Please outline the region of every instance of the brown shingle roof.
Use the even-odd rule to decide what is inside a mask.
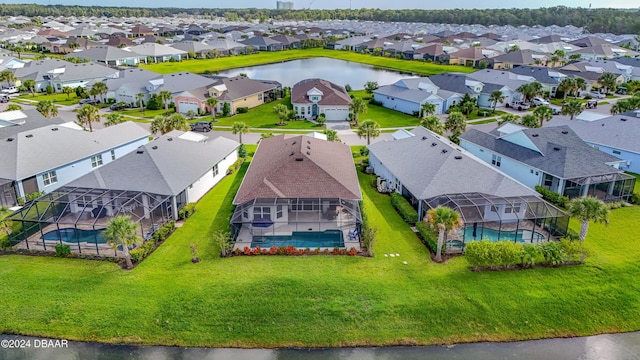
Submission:
[[[227,89],[218,98],[219,100],[230,101],[234,101],[255,94],[272,90],[277,89],[279,84],[275,82],[271,81],[254,80],[243,76],[236,76],[238,77],[224,78],[219,80],[207,87],[209,89],[212,87],[224,84]]]
[[[295,84],[292,88],[291,102],[295,104],[307,103],[311,103],[307,96],[307,92],[315,87],[323,93],[321,100],[317,103],[320,105],[349,105],[352,100],[349,95],[343,87],[322,79],[315,78],[303,80]]]
[[[350,149],[347,145],[341,143],[322,140],[302,135],[294,135],[285,134],[261,140],[260,144],[233,202],[239,204],[258,198],[340,198],[352,200],[358,200],[362,198],[355,167]]]

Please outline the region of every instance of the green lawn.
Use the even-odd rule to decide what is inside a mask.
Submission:
[[[284,104],[291,108],[291,104],[290,97],[286,97],[281,99],[267,103],[251,109],[247,113],[239,114],[229,117],[217,117],[215,125],[218,126],[232,126],[234,122],[244,122],[249,125],[249,127],[257,129],[271,129],[275,130],[282,129],[308,129],[322,131],[324,128],[307,121],[287,121],[285,126],[280,126],[276,125],[279,121],[278,115],[273,112],[274,106],[278,104]]]
[[[35,93],[35,97],[30,93],[27,93],[17,96],[18,99],[23,99],[29,101],[39,101],[48,100],[60,105],[72,105],[77,104],[79,100],[74,93],[69,94],[69,96],[63,93],[46,94],[44,93]]]
[[[585,265],[573,267],[478,273],[471,272],[464,257],[455,258],[443,264],[433,264],[426,249],[391,207],[387,196],[379,194],[370,186],[371,176],[360,174],[365,208],[371,223],[378,229],[375,258],[318,256],[304,257],[239,257],[220,259],[209,237],[213,231],[227,229],[232,208],[231,201],[247,168],[246,163],[239,172],[225,179],[199,202],[197,212],[156,251],[133,271],[125,271],[108,262],[21,256],[0,256],[0,332],[102,342],[188,346],[240,347],[390,345],[438,344],[477,341],[503,341],[639,330],[640,252],[635,236],[640,225],[640,206],[613,210],[610,226],[592,224],[586,244],[591,254]],[[200,263],[191,264],[189,248],[190,243],[198,244]],[[384,253],[399,253],[400,257],[383,257]]]
[[[360,123],[365,120],[370,119],[375,121],[379,124],[381,128],[412,127],[418,126],[419,119],[410,115],[380,106],[369,104],[368,103],[371,96],[364,90],[356,90],[349,93],[356,97],[366,99],[368,109],[366,113],[360,114],[359,121]]]
[[[146,110],[142,113],[139,108],[133,108],[125,110],[116,111],[126,117],[138,117],[153,120],[156,116],[161,115],[165,115],[165,110],[164,108],[157,110]],[[175,110],[169,107],[169,114],[172,114]]]
[[[160,73],[186,72],[203,73],[212,73],[229,69],[260,65],[293,60],[318,57],[325,57],[367,64],[382,68],[404,72],[425,75],[432,75],[444,72],[458,72],[469,73],[476,70],[465,66],[441,65],[418,61],[403,60],[343,51],[330,50],[315,48],[317,49],[290,50],[275,52],[262,52],[254,54],[226,57],[215,59],[205,59],[187,60],[175,63],[167,62],[140,66],[143,68]]]

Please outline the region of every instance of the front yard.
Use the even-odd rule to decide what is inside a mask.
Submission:
[[[35,93],[35,97],[30,93],[23,93],[15,98],[25,100],[31,102],[36,102],[46,100],[51,101],[58,105],[65,105],[69,106],[72,105],[77,104],[80,99],[73,93],[69,94],[69,96],[63,93],[45,94],[47,93]]]
[[[432,263],[426,249],[391,206],[387,195],[378,194],[370,185],[372,176],[359,174],[366,213],[378,232],[374,258],[336,256],[268,257],[237,257],[221,259],[211,240],[212,232],[227,228],[232,208],[231,201],[247,168],[246,163],[239,172],[226,178],[201,200],[194,215],[145,261],[132,271],[124,271],[112,263],[82,260],[20,256],[0,256],[0,332],[117,343],[229,347],[420,345],[478,341],[503,341],[639,330],[640,252],[635,236],[640,225],[640,206],[613,210],[610,226],[592,225],[586,243],[590,256],[583,266],[499,272],[470,272],[465,257],[457,257],[443,264]],[[190,243],[198,244],[200,263],[191,264]],[[401,255],[393,258],[383,256],[390,253]]]

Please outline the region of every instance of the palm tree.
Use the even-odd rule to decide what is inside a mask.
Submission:
[[[508,113],[499,118],[498,120],[498,124],[501,125],[507,122],[512,122],[510,123],[518,124],[520,120],[520,116],[514,114]]]
[[[583,104],[578,100],[573,99],[575,100],[571,100],[563,105],[561,110],[561,114],[564,115],[568,115],[570,116],[570,120],[573,120],[575,116],[579,115],[583,110]]]
[[[289,111],[289,109],[286,105],[282,104],[278,104],[273,107],[273,112],[277,114],[280,120],[278,124],[281,125],[285,125],[284,120],[288,115]]]
[[[537,128],[539,124],[538,118],[534,115],[532,114],[528,114],[523,116],[520,122],[521,125],[531,128]]]
[[[499,90],[496,90],[490,93],[489,100],[492,104],[493,102],[493,112],[495,113],[497,105],[498,102],[502,103],[505,99],[506,98],[503,93]]]
[[[463,222],[458,212],[448,207],[442,206],[438,206],[437,208],[429,210],[425,219],[426,223],[433,229],[438,231],[437,249],[435,259],[437,261],[441,261],[441,255],[445,234],[455,230],[463,226]]]
[[[542,127],[544,121],[548,121],[552,119],[553,117],[553,111],[550,107],[546,106],[539,106],[534,109],[533,114],[535,116],[538,121],[538,126],[536,127]]]
[[[238,134],[239,136],[239,141],[242,145],[242,134],[245,134],[249,132],[249,127],[246,123],[242,122],[234,122],[232,126],[232,133],[234,134]]]
[[[89,126],[89,131],[92,132],[92,122],[100,122],[100,117],[99,110],[97,107],[90,104],[83,104],[81,108],[78,111],[77,116],[76,114],[77,119],[80,124],[85,125],[85,124]]]
[[[523,100],[525,101],[531,99],[536,96],[540,94],[542,91],[542,84],[536,81],[530,83],[524,84],[520,86],[516,89],[516,91],[522,94],[524,98]]]
[[[168,132],[168,117],[164,115],[158,115],[156,116],[155,116],[151,123],[150,130],[151,132],[155,134],[159,132],[162,135]]]
[[[168,117],[168,121],[169,129],[167,132],[174,130],[188,131],[190,130],[190,126],[188,121],[187,120],[182,114],[178,113],[174,113]]]
[[[209,106],[211,113],[212,117],[212,121],[216,122],[215,121],[215,117],[217,109],[218,99],[214,97],[209,97],[206,101],[206,105]]]
[[[129,216],[117,216],[109,221],[108,225],[103,234],[104,237],[109,245],[115,250],[120,246],[124,255],[126,263],[126,267],[130,269],[133,265],[130,256],[129,247],[141,243],[142,239],[136,235],[136,230],[138,226]]]
[[[590,221],[598,222],[608,224],[609,222],[609,209],[605,203],[594,197],[580,197],[572,200],[569,204],[568,211],[571,217],[575,218],[581,222],[579,237],[582,242],[585,240],[588,230]]]
[[[337,131],[332,129],[325,129],[323,133],[327,136],[327,141],[332,141],[330,142],[336,141],[334,142],[339,142],[341,141],[339,137],[338,136]]]
[[[110,113],[110,114],[103,116],[105,117],[107,121],[105,121],[104,126],[107,127],[115,125],[120,123],[125,122],[125,120],[122,114],[118,113]]]
[[[365,120],[357,130],[356,133],[360,138],[366,137],[367,141],[368,146],[372,137],[378,137],[380,134],[380,127],[378,123],[372,120]]]
[[[58,110],[57,106],[54,105],[52,101],[47,100],[43,100],[38,102],[36,108],[44,117],[49,118],[53,117],[58,115]]]
[[[137,93],[135,96],[136,101],[138,104],[140,108],[140,110],[144,115],[144,104],[143,102],[144,98],[144,94],[142,93]]]
[[[108,89],[107,85],[103,82],[97,82],[92,85],[92,89],[94,93],[100,96],[100,100],[102,104],[104,101],[103,95],[107,95]]]
[[[367,105],[363,99],[359,98],[354,98],[349,107],[350,110],[354,115],[355,126],[358,126],[359,114],[363,114],[367,112],[368,108]]]
[[[449,114],[446,120],[444,125],[445,129],[450,131],[452,135],[449,138],[452,142],[457,143],[459,142],[458,138],[466,129],[466,119],[464,115],[460,112],[454,111]]]
[[[421,111],[420,118],[424,118],[428,116],[433,115],[435,112],[435,104],[434,104],[426,102],[423,104],[422,104],[420,109]]]
[[[26,79],[23,81],[23,85],[32,93],[32,97],[35,97],[35,91],[36,83],[34,79]]]
[[[598,80],[598,82],[605,90],[605,94],[607,94],[609,90],[615,88],[617,85],[616,77],[613,73],[607,72],[606,72],[602,74]]]
[[[439,118],[436,116],[428,116],[426,117],[420,121],[419,126],[421,126],[437,134],[442,135],[444,134],[445,129]]]
[[[7,87],[11,87],[11,83],[16,83],[14,82],[18,80],[17,79],[14,73],[10,70],[2,70],[4,71],[0,72],[0,81],[4,81],[7,82]]]
[[[166,90],[163,90],[158,93],[158,96],[162,102],[165,108],[165,115],[168,115],[168,103],[172,98],[172,94],[170,91]]]
[[[562,91],[563,93],[563,100],[566,100],[567,95],[573,91],[577,86],[576,79],[569,78],[565,78],[558,84],[557,89],[558,91]]]
[[[585,79],[581,78],[575,78],[575,89],[574,87],[575,92],[574,96],[578,96],[578,92],[581,91],[585,91],[587,87],[587,83]]]
[[[21,53],[25,51],[26,50],[22,47],[17,45],[12,48],[12,51],[17,53],[19,59],[21,59]]]
[[[621,100],[612,105],[612,106],[610,110],[611,114],[620,114],[625,112],[628,111],[626,102],[624,102]]]
[[[163,135],[174,130],[178,130],[187,131],[190,129],[189,124],[187,120],[183,115],[178,113],[175,113],[170,116],[162,115],[156,116],[152,122],[150,130],[154,134],[159,132],[162,136]]]

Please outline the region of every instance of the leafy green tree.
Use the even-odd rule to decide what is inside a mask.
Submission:
[[[472,98],[469,94],[465,94],[461,100],[459,107],[460,111],[461,111],[466,115],[464,116],[469,116],[470,113],[477,108],[477,100],[476,98]]]
[[[104,126],[107,127],[115,125],[126,121],[121,113],[111,113],[109,114],[104,116],[106,119],[105,123],[104,121]]]
[[[367,145],[369,145],[371,137],[378,137],[380,134],[380,127],[378,123],[372,120],[364,120],[355,133],[361,138],[367,138]]]
[[[335,142],[339,142],[341,141],[336,130],[330,129],[326,129],[322,132],[327,136],[327,141]]]
[[[230,115],[231,111],[230,104],[228,102],[224,102],[223,105],[222,110],[223,116],[227,117],[228,116]]]
[[[366,103],[363,99],[359,98],[354,98],[349,106],[350,111],[354,114],[355,127],[356,126],[358,126],[359,119],[359,115],[362,114],[366,113],[368,109],[368,107]]]
[[[503,93],[499,90],[494,90],[496,91],[492,91],[489,97],[489,101],[493,104],[493,112],[495,113],[497,105],[497,103],[502,103],[505,99],[506,98]]]
[[[213,121],[215,122],[215,118],[218,101],[218,99],[214,97],[210,97],[206,100],[206,104],[209,108],[211,112],[212,120]]]
[[[534,109],[533,114],[536,118],[538,121],[538,126],[535,127],[542,127],[544,121],[548,121],[552,119],[553,117],[553,111],[550,107],[546,106],[539,106]]]
[[[539,122],[535,115],[531,114],[527,114],[522,117],[520,124],[527,127],[532,128],[538,128],[539,126]]]
[[[444,126],[438,117],[431,115],[433,116],[428,116],[424,118],[420,121],[419,126],[421,126],[437,134],[442,135],[444,134],[445,130]]]
[[[8,104],[5,110],[6,113],[8,111],[23,110],[22,106],[19,105],[14,103],[9,103],[11,104]]]
[[[232,133],[234,134],[238,134],[239,136],[239,141],[242,145],[242,135],[248,133],[249,131],[249,127],[246,123],[242,122],[234,122],[232,126]]]
[[[561,114],[570,116],[570,120],[573,120],[575,116],[579,115],[583,110],[583,104],[578,100],[570,100],[563,105],[561,110]]]
[[[79,123],[83,125],[89,125],[89,131],[92,132],[92,122],[100,122],[100,117],[99,110],[97,107],[90,104],[83,104],[78,111],[76,116]]]
[[[44,117],[49,118],[54,117],[58,115],[58,109],[57,107],[52,101],[48,100],[42,100],[37,103],[36,108]]]
[[[582,243],[586,238],[590,222],[609,224],[609,216],[610,212],[608,206],[599,199],[592,197],[580,197],[572,200],[569,204],[568,211],[570,216],[581,222],[579,237]]]
[[[379,87],[377,82],[375,81],[367,81],[364,86],[364,88],[367,94],[372,95],[375,90]]]
[[[278,115],[279,119],[279,125],[285,125],[284,121],[287,117],[289,112],[289,108],[284,104],[278,104],[273,107],[273,112]]]
[[[466,119],[464,115],[460,112],[454,111],[449,114],[446,120],[444,125],[445,129],[451,133],[450,140],[455,143],[459,143],[459,137],[466,129]]]
[[[316,118],[316,121],[319,125],[324,127],[326,123],[326,115],[323,113]]]
[[[12,220],[8,217],[11,213],[11,211],[7,208],[3,206],[4,207],[0,207],[0,235],[9,235],[11,232]]]
[[[25,79],[23,82],[23,86],[27,88],[32,94],[32,97],[35,97],[35,91],[36,83],[34,79]]]
[[[441,261],[441,256],[445,234],[453,231],[463,226],[463,222],[458,212],[448,207],[443,206],[439,206],[434,209],[429,210],[425,219],[426,223],[434,230],[438,232],[437,249],[435,259],[437,261]]]
[[[498,124],[501,125],[507,122],[512,122],[510,123],[518,124],[520,121],[520,116],[514,114],[508,113],[499,118],[498,120]]]
[[[133,267],[129,247],[142,243],[142,239],[136,235],[136,230],[139,226],[128,216],[118,216],[111,219],[108,224],[103,234],[104,238],[106,239],[108,244],[112,246],[115,251],[119,247],[121,247],[123,252],[127,268],[129,269]]]
[[[165,115],[168,115],[168,110],[169,102],[172,98],[172,94],[170,91],[166,90],[163,90],[159,92],[158,96],[162,103],[165,109]]]
[[[607,72],[605,72],[599,77],[598,82],[604,89],[605,94],[607,94],[611,89],[615,89],[617,86],[617,80],[616,82],[617,77],[613,73]]]

